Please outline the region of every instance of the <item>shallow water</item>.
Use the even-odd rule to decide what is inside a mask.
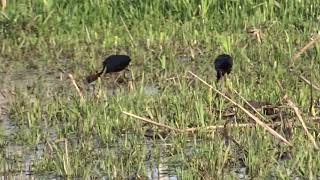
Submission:
[[[5,143],[3,150],[4,154],[3,157],[5,161],[1,169],[1,179],[62,179],[64,178],[52,172],[45,174],[34,174],[31,169],[32,164],[42,159],[44,155],[45,148],[45,144],[37,144],[32,147],[25,147],[20,145],[16,145],[15,142],[10,142],[10,136],[19,130],[10,120],[8,112],[9,112],[8,106],[10,94],[8,90],[14,87],[20,87],[24,88],[28,86],[32,86],[40,79],[47,86],[55,86],[64,82],[59,77],[64,76],[58,73],[50,76],[46,75],[39,77],[41,75],[31,72],[23,76],[22,74],[11,74],[6,78],[11,80],[9,81],[6,80],[0,94],[0,107],[1,111],[0,122],[3,130]],[[165,149],[169,149],[171,145],[164,140],[156,140],[145,137],[145,143],[141,146],[148,152],[145,158],[144,167],[145,165],[146,173],[148,179],[155,179],[174,180],[178,179],[177,175],[182,166],[181,162],[177,162],[173,157],[166,154]],[[206,142],[198,138],[197,143],[197,147],[195,147],[191,140],[189,142],[185,150],[184,150],[187,156],[191,156],[199,150],[197,148]],[[147,84],[143,89],[143,94],[150,96],[158,94],[160,91],[158,86],[153,84]],[[123,142],[120,137],[117,144],[108,145],[108,149],[105,151],[110,151],[120,156],[119,152],[121,152],[121,142]],[[247,179],[245,167],[234,168],[233,172],[240,179]],[[43,129],[52,141],[58,140],[54,129]],[[100,144],[99,139],[94,139],[94,144],[98,151],[103,151],[104,149]],[[93,171],[92,176],[104,179],[110,179],[110,177],[100,176],[104,173]],[[118,92],[117,88],[109,88],[107,92],[109,95],[113,95]],[[88,86],[89,94],[93,92],[92,85]],[[136,175],[133,171],[131,177],[127,177],[134,180]],[[76,142],[76,139],[67,139],[70,140]],[[158,152],[160,154],[151,154],[154,152]],[[43,127],[47,127],[44,124]]]
[[[0,179],[5,179],[64,179],[53,173],[42,175],[34,174],[31,169],[33,163],[41,159],[43,156],[45,146],[42,144],[38,144],[31,148],[17,145],[13,142],[10,142],[10,138],[6,138],[14,134],[19,129],[10,121],[9,114],[8,103],[10,102],[8,89],[19,87],[24,88],[31,86],[40,78],[49,85],[47,86],[60,84],[59,74],[51,76],[44,76],[42,77],[37,73],[31,71],[15,74],[7,74],[6,78],[2,80],[3,85],[0,90],[0,124],[3,131],[5,144],[2,150],[4,153],[3,157],[5,161],[0,171],[1,171]],[[153,162],[154,158],[150,153],[148,158],[145,162],[145,167],[147,171],[147,177],[150,179],[164,179],[173,180],[177,179],[175,169],[171,168],[169,161],[165,156],[161,156],[161,164],[156,164]],[[143,90],[146,95],[156,95],[159,91],[158,87],[154,85],[148,85]],[[44,129],[53,141],[57,139],[56,132],[52,129]],[[154,147],[150,140],[146,139],[146,142],[143,147],[151,152]],[[110,145],[112,151],[117,152],[121,152],[119,148],[119,144]],[[117,93],[117,89],[108,89],[108,94],[113,95],[111,94]],[[166,145],[159,141],[160,148],[161,147]],[[97,146],[99,146],[99,140],[95,140]],[[111,179],[108,177],[99,177],[103,179]],[[97,177],[97,173],[92,175]],[[131,179],[134,178],[134,172]]]

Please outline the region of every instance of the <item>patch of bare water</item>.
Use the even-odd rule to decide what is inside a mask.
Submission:
[[[178,163],[172,162],[168,156],[162,151],[166,149],[171,145],[160,141],[157,142],[159,148],[160,156],[159,160],[160,162],[158,164],[152,163],[156,160],[152,157],[154,156],[152,153],[153,149],[156,148],[153,144],[154,144],[153,141],[146,139],[145,148],[147,149],[148,153],[148,161],[144,162],[147,170],[147,177],[150,179],[157,179],[170,180],[174,180],[178,179],[176,174],[177,174],[176,170],[175,170],[177,166],[181,166]]]
[[[20,88],[20,87],[25,88],[31,85],[36,82],[39,78],[40,74],[33,71],[24,71],[26,72],[12,73],[1,73],[4,75],[0,82],[1,85],[0,90],[0,125],[3,133],[2,136],[2,148],[1,159],[5,160],[1,162],[2,164],[0,171],[1,172],[0,179],[33,179],[38,177],[32,174],[31,167],[34,161],[39,160],[42,151],[37,151],[42,149],[40,145],[36,145],[35,149],[28,148],[21,145],[17,145],[10,137],[18,131],[17,127],[10,121],[9,112],[9,105],[14,95],[11,90],[17,87]],[[49,83],[54,81],[54,78],[49,78],[48,81]]]
[[[13,143],[8,141],[6,137],[8,137],[15,132],[15,128],[14,124],[11,123],[9,119],[9,111],[7,106],[10,100],[7,93],[4,89],[0,89],[0,117],[1,129],[3,130],[3,134],[2,135],[4,138],[2,142],[4,144],[2,148],[3,154],[2,152],[2,157],[5,161],[4,167],[3,165],[0,172],[4,175],[0,176],[3,179],[10,178],[23,177],[26,175],[30,174],[30,158],[29,156],[25,156],[25,148],[21,146],[11,144]],[[19,162],[16,162],[16,160],[17,159],[13,158],[18,156],[27,158]],[[13,170],[17,170],[17,171],[12,173]]]
[[[182,62],[191,61],[193,59],[192,56],[184,54],[182,55],[180,55],[176,57],[176,60]]]
[[[144,92],[145,94],[150,96],[155,95],[159,93],[159,87],[158,86],[151,84],[149,84],[144,87]]]

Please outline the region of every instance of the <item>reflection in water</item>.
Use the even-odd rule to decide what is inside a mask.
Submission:
[[[155,86],[157,85],[150,84],[148,86],[147,84],[144,88],[144,93],[147,95],[151,95],[149,96],[153,95],[157,95],[155,94],[159,93],[159,87]]]
[[[170,166],[170,159],[164,154],[162,154],[162,150],[166,149],[168,145],[163,142],[158,141],[160,148],[159,147],[160,155],[159,164],[153,162],[156,161],[153,157],[152,150],[157,147],[154,147],[153,145],[153,141],[151,140],[146,139],[145,148],[149,151],[148,156],[148,158],[145,164],[147,171],[147,177],[150,179],[172,180],[176,180],[177,179],[175,170],[173,166]]]

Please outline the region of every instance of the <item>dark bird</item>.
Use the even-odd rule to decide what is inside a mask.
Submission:
[[[229,74],[231,72],[233,64],[233,58],[229,55],[225,54],[221,54],[215,59],[214,63],[215,69],[217,73],[217,81],[219,81],[226,73]]]
[[[96,80],[96,79],[104,74],[114,72],[118,72],[126,68],[129,64],[131,60],[129,56],[125,55],[112,55],[108,57],[103,61],[103,69],[99,72],[95,74],[87,76],[86,80],[87,80],[88,83],[90,83]]]

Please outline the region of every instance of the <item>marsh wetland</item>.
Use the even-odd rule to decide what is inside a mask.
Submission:
[[[0,14],[0,179],[295,179],[320,179],[320,42],[320,1],[262,1],[258,0],[244,1],[181,1],[139,0],[123,1],[93,0],[80,2],[75,0],[7,1]],[[114,53],[131,56],[130,66],[120,72],[107,74],[91,83],[86,83],[86,77],[101,69],[103,60]],[[233,58],[232,71],[217,82],[214,59],[221,54],[230,54]]]

